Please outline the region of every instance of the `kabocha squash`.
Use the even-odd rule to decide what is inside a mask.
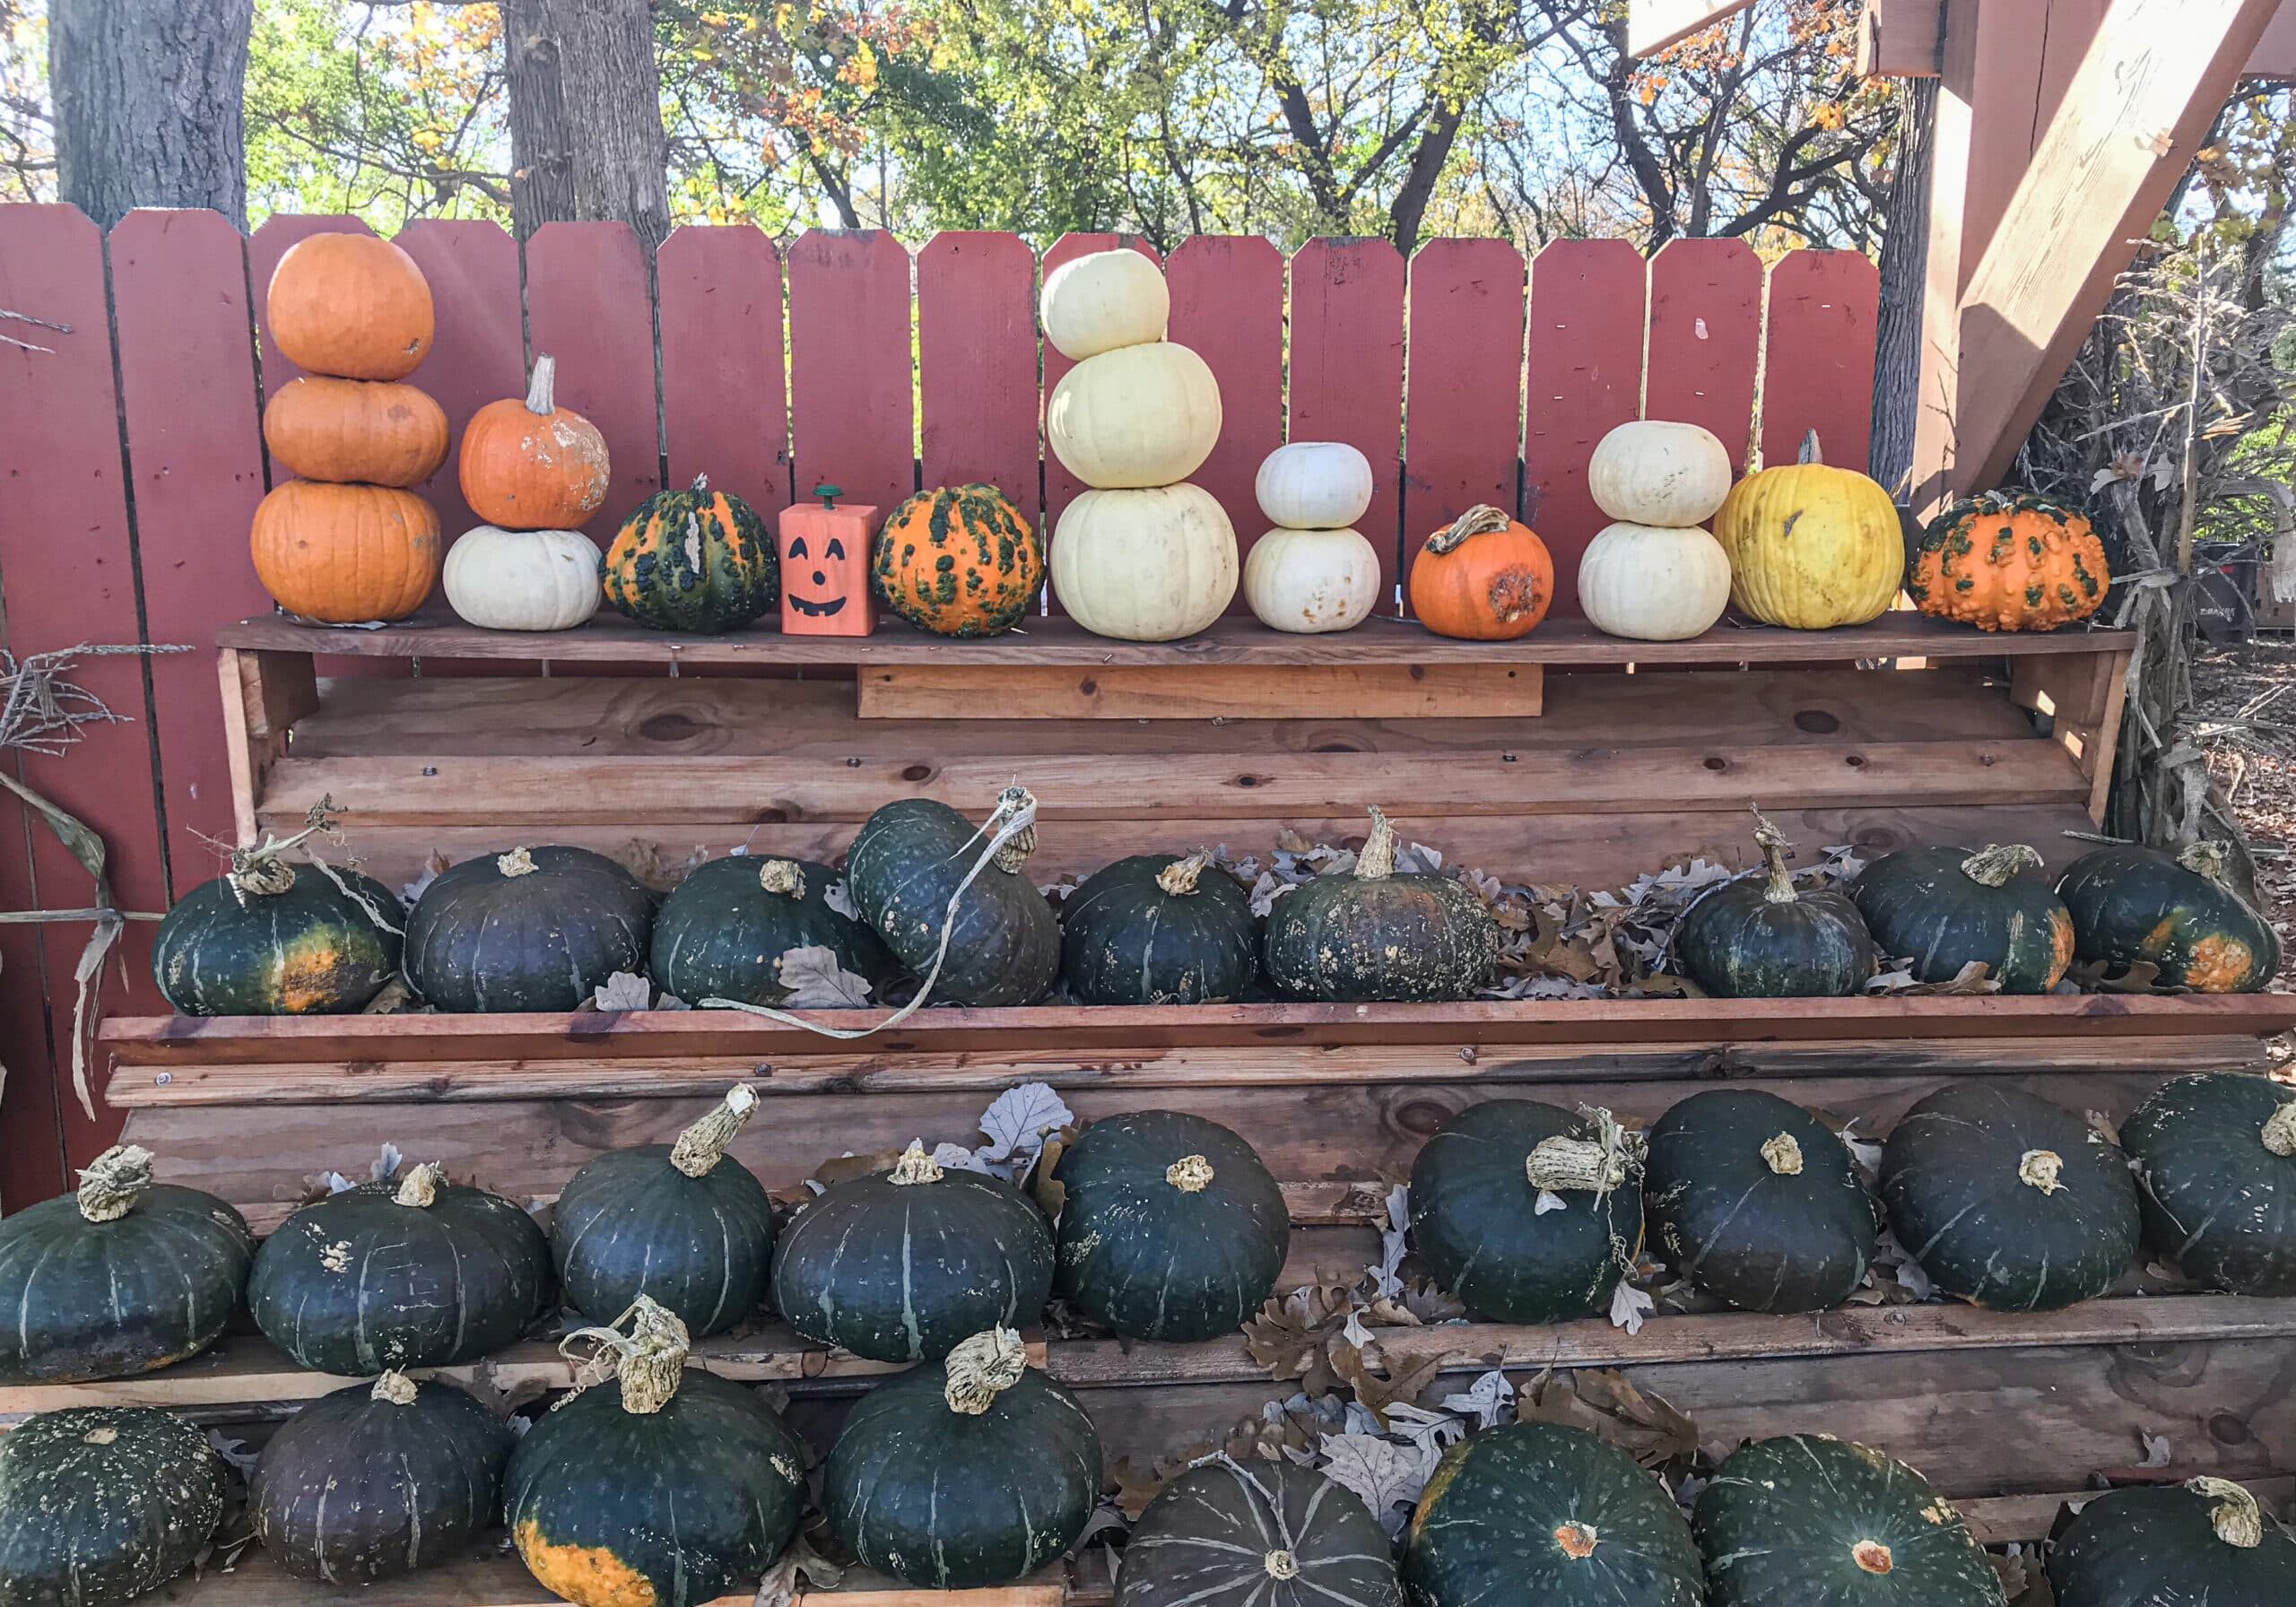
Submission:
[[[1495,507],[1479,504],[1429,539],[1410,564],[1407,595],[1413,614],[1430,630],[1443,636],[1470,639],[1513,639],[1527,634],[1544,620],[1554,598],[1555,575],[1552,556],[1537,534]]]
[[[402,380],[419,365],[430,350],[435,326],[433,302],[428,283],[414,260],[396,245],[369,235],[331,232],[309,236],[282,254],[265,290],[265,321],[281,354],[311,373],[373,381]]]
[[[945,952],[933,986],[933,997],[978,1007],[1031,1003],[1050,990],[1057,977],[1060,947],[1058,922],[1048,902],[1022,872],[1035,840],[1033,826],[1006,843],[966,886],[983,849],[1026,792],[1009,788],[987,826],[976,830],[960,812],[935,800],[909,799],[884,805],[870,816],[854,839],[847,858],[849,897],[857,911],[909,970],[924,978],[942,955],[944,922],[948,923]]]
[[[1678,969],[1710,995],[1722,997],[1822,997],[1855,995],[1874,973],[1876,953],[1863,917],[1849,895],[1833,889],[1796,890],[1784,856],[1788,846],[1775,825],[1755,811],[1754,838],[1765,861],[1763,875],[1740,878],[1705,894],[1692,906],[1676,929],[1673,953]]]
[[[712,1110],[686,1128],[674,1145],[650,1145],[610,1151],[586,1162],[566,1183],[552,1212],[550,1245],[566,1300],[593,1323],[614,1323],[643,1294],[676,1316],[692,1336],[702,1337],[735,1327],[758,1307],[767,1284],[774,1235],[773,1204],[752,1173],[725,1151],[758,1105],[753,1090],[738,1085]]]
[[[1078,624],[1090,632],[1119,639],[1161,641],[1190,636],[1217,621],[1233,598],[1239,583],[1239,565],[1233,529],[1218,500],[1195,484],[1177,483],[1145,489],[1083,491],[1066,505],[1056,526],[1049,558],[1052,593]]]
[[[2123,968],[2144,961],[2158,968],[2158,983],[2207,993],[2257,992],[2267,987],[2279,971],[2282,946],[2271,923],[2240,899],[2224,880],[2225,852],[2217,842],[2195,843],[2176,857],[2135,844],[2097,848],[2075,860],[2058,881],[2056,892],[2072,916],[2074,956],[2085,962]]]
[[[346,1376],[370,1376],[392,1368],[441,1366],[475,1359],[508,1344],[555,1303],[549,1241],[524,1210],[483,1189],[448,1184],[438,1166],[425,1163],[392,1180],[357,1186],[296,1211],[262,1244],[247,1287],[249,1309],[265,1335],[304,1368]]]
[[[1180,1472],[1162,1487],[1135,1523],[1123,1551],[1116,1585],[1116,1607],[1402,1607],[1405,1598],[1386,1532],[1362,1502],[1318,1472],[1284,1462],[1237,1462],[1223,1455]]]
[[[2139,1220],[2135,1188],[2124,1154],[2080,1117],[2028,1093],[1986,1080],[1948,1084],[1917,1103],[1891,1133],[1882,1155],[1881,1190],[1895,1238],[1943,1291],[1996,1311],[2054,1309],[2107,1293],[2126,1269],[2138,1247]]]
[[[1153,258],[1127,248],[1078,256],[1046,273],[1041,296],[1041,317],[1046,338],[1061,355],[1077,362],[1108,351],[1162,341],[1169,318],[1170,295],[1164,275]]]
[[[1963,1519],[1914,1469],[1874,1449],[1818,1434],[1795,1434],[1754,1441],[1729,1455],[1697,1497],[1692,1531],[1708,1560],[1711,1607],[1863,1607],[1870,1603],[1903,1603],[1905,1607],[2004,1607],[2000,1578]]]
[[[897,507],[875,539],[873,577],[876,591],[893,612],[918,628],[940,635],[968,638],[993,635],[1009,629],[1033,612],[1046,570],[1044,544],[1008,499],[996,486],[976,482],[918,493]]]
[[[223,1471],[201,1428],[154,1407],[72,1407],[32,1417],[0,1439],[0,1601],[11,1607],[110,1607],[151,1591],[187,1570],[205,1549],[223,1511]]]
[[[1216,1122],[1182,1112],[1145,1110],[1093,1122],[1062,1152],[1054,1175],[1065,1192],[1058,1225],[1057,1290],[1073,1304],[1125,1336],[1189,1343],[1232,1332],[1262,1306],[1272,1291],[1288,1248],[1291,1224],[1280,1187],[1247,1141]]]
[[[1474,1433],[1453,1446],[1428,1481],[1410,1522],[1401,1573],[1415,1607],[1474,1607],[1483,1603],[1535,1603],[1539,1607],[1701,1607],[1704,1598],[1700,1557],[1688,1525],[1665,1488],[1623,1452],[1574,1427],[1525,1420]]]
[[[2243,1295],[2296,1297],[2296,1090],[2259,1076],[2211,1073],[2182,1076],[2167,1082],[2121,1125],[2121,1142],[2135,1165],[2144,1238],[2150,1248],[2198,1283]]]
[[[1864,624],[1883,613],[1896,598],[1905,569],[1904,534],[1896,507],[1885,490],[1864,473],[1823,465],[1817,434],[1813,430],[1802,444],[1798,464],[1765,468],[1736,483],[1715,516],[1713,532],[1729,558],[1733,577],[1732,600],[1743,612],[1764,623],[1807,630]]]
[[[1588,1109],[1577,1117],[1550,1104],[1494,1099],[1454,1113],[1422,1145],[1412,1167],[1408,1200],[1409,1245],[1439,1284],[1488,1319],[1515,1324],[1545,1323],[1607,1311],[1613,1290],[1637,1255],[1643,1231],[1643,1157],[1639,1137],[1621,1128],[1606,1110]]]
[[[2205,1475],[2178,1486],[2127,1487],[2091,1498],[2056,1542],[2046,1572],[2058,1607],[2281,1607],[2296,1598],[2296,1531],[2262,1510],[2254,1495],[2239,1483]]]
[[[604,503],[611,486],[611,455],[601,431],[582,415],[554,404],[555,360],[545,353],[535,358],[526,396],[493,401],[478,409],[465,428],[458,464],[459,484],[467,506],[484,523],[507,530],[568,530],[584,524]]]
[[[604,590],[608,604],[636,622],[657,630],[719,634],[751,623],[776,611],[778,598],[778,562],[776,541],[752,508],[730,493],[709,491],[706,475],[698,475],[688,491],[662,491],[645,499],[621,526],[605,556]]]
[[[746,1594],[794,1535],[804,1501],[804,1446],[755,1390],[698,1369],[683,1368],[689,1340],[674,1316],[642,1297],[630,1316],[631,1333],[590,1328],[578,1336],[608,1345],[616,1354],[615,1381],[584,1389],[540,1418],[513,1451],[504,1475],[504,1516],[522,1560],[541,1585],[581,1607],[689,1607],[738,1590]]]
[[[1272,629],[1296,633],[1324,633],[1351,629],[1370,617],[1378,606],[1381,592],[1379,557],[1370,543],[1352,528],[1277,529],[1267,531],[1248,549],[1242,569],[1242,590],[1254,615]]]
[[[1218,441],[1222,421],[1221,394],[1211,369],[1195,351],[1165,340],[1109,350],[1079,362],[1056,383],[1045,404],[1046,446],[1070,473],[1089,488],[1113,489],[1163,487],[1185,481],[1203,465]]]
[[[2050,992],[2063,977],[2074,955],[2074,930],[2069,912],[2047,884],[2022,873],[2041,864],[2038,852],[2025,845],[1990,846],[1975,854],[1959,847],[1934,847],[1902,850],[1873,861],[1851,882],[1849,893],[1883,960],[1911,958],[1913,977],[1921,983],[1952,982],[1971,963],[1981,963],[2003,993],[2029,995]]]
[[[1052,1284],[1055,1255],[1053,1234],[1035,1203],[1002,1179],[962,1168],[944,1169],[914,1144],[890,1171],[842,1180],[803,1205],[772,1255],[773,1305],[803,1336],[872,1359],[891,1362],[938,1361],[963,1340],[991,1327],[1032,1326],[1039,1320]]]
[[[441,582],[449,604],[463,621],[483,629],[526,631],[554,631],[573,629],[595,616],[602,601],[602,554],[588,536],[578,530],[509,531],[482,525],[465,533],[448,550]]]
[[[2103,602],[2110,578],[2106,552],[2086,517],[2036,496],[1992,492],[1949,506],[1928,525],[1910,565],[1905,588],[1922,612],[1995,630],[2048,630],[2090,617]]]
[[[968,1338],[942,1362],[922,1365],[876,1385],[849,1412],[828,1458],[822,1505],[834,1532],[865,1565],[921,1587],[971,1589],[1020,1580],[1063,1552],[1079,1537],[1098,1499],[1102,1474],[1102,1450],[1091,1420],[1068,1392],[1028,1366],[1019,1333],[1000,1327]]]
[[[1720,508],[1735,478],[1727,449],[1718,437],[1695,423],[1638,420],[1613,428],[1596,446],[1587,469],[1588,489],[1597,507],[1609,519],[1646,526],[1679,528],[1701,526]]]
[[[587,848],[544,846],[480,856],[449,867],[424,890],[407,922],[404,964],[406,979],[418,994],[441,1010],[455,1012],[570,1012],[615,973],[643,969],[653,914],[653,895],[621,865]]]
[[[1229,1002],[1240,997],[1258,975],[1259,933],[1248,895],[1203,851],[1177,859],[1162,855],[1131,856],[1095,872],[1061,906],[1062,975],[1075,997],[1087,1004],[1164,1004]]]
[[[1709,1292],[1738,1308],[1775,1313],[1819,1311],[1841,1304],[1860,1285],[1875,1252],[1878,1210],[1844,1143],[1811,1112],[1773,1094],[1758,1090],[1709,1090],[1678,1102],[1649,1130],[1643,1191],[1647,1218],[1666,1263]]]
[[[458,1554],[499,1519],[502,1467],[513,1443],[509,1429],[465,1391],[441,1381],[415,1382],[398,1371],[387,1371],[377,1379],[335,1391],[302,1408],[265,1443],[250,1484],[248,1502],[256,1532],[268,1555],[293,1577],[340,1585],[360,1585],[425,1568]]]
[[[1299,530],[1331,530],[1353,526],[1369,509],[1375,490],[1371,465],[1361,451],[1344,442],[1293,441],[1269,452],[1256,473],[1255,496],[1263,514],[1277,527]]]
[[[1396,832],[1381,810],[1372,808],[1370,832],[1351,874],[1318,877],[1277,899],[1267,921],[1263,952],[1265,972],[1277,988],[1292,996],[1342,1002],[1465,999],[1490,981],[1500,951],[1499,927],[1478,894],[1453,876],[1395,873]]]
[[[1622,522],[1612,524],[1598,534],[1580,559],[1577,590],[1582,612],[1601,630],[1622,638],[1659,641],[1685,639],[1701,635],[1720,619],[1729,601],[1730,565],[1719,544],[1702,527],[1665,528]]]
[[[279,852],[311,834],[308,831],[286,842],[234,853],[232,870],[187,892],[161,922],[153,942],[152,970],[161,992],[177,1012],[197,1016],[348,1013],[363,1009],[399,970],[404,908],[396,892],[354,870],[289,864]]]
[[[881,986],[898,972],[898,965],[872,928],[831,906],[829,895],[842,879],[830,867],[810,861],[734,856],[707,863],[692,871],[665,897],[653,923],[650,972],[659,988],[691,1004],[714,997],[767,1006],[782,1006],[792,991],[781,979],[782,961],[792,949],[830,949],[840,968]]]
[[[152,1184],[151,1151],[131,1145],[109,1149],[83,1172],[77,1193],[43,1201],[0,1220],[0,1310],[12,1315],[0,1327],[0,1385],[85,1382],[144,1374],[197,1354],[216,1342],[239,1303],[256,1244],[239,1212],[211,1194],[175,1186]]]
[[[402,620],[418,610],[439,579],[442,549],[437,515],[429,503],[412,491],[382,486],[294,480],[276,487],[261,500],[254,517],[249,544],[257,578],[279,605],[291,613],[327,624]]]
[[[449,443],[445,412],[431,396],[411,384],[370,382],[311,375],[294,378],[268,398],[262,419],[265,443],[272,455],[292,473],[307,480],[410,487],[430,478],[444,462]]]

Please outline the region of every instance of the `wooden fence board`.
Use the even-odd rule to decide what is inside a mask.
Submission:
[[[1161,256],[1140,237],[1110,233],[1069,233],[1054,243],[1043,255],[1040,279],[1075,256],[1123,248],[1135,250],[1161,265]],[[1043,532],[1048,552],[1060,514],[1083,487],[1047,447],[1042,451]],[[1048,400],[1057,383],[1074,364],[1047,342],[1041,343],[1041,398]],[[1047,586],[1048,609],[1052,614],[1063,613],[1057,596]],[[1041,426],[1042,411],[1040,401],[1039,416]]]
[[[1863,254],[1850,251],[1796,251],[1770,267],[1768,284],[1765,359],[1761,389],[1761,456],[1767,467],[1793,463],[1805,433],[1819,430],[1826,463],[1863,471],[1868,460],[1879,296],[1878,269]]]
[[[525,243],[530,359],[546,353],[556,358],[555,401],[590,420],[605,438],[611,460],[611,488],[604,502],[584,527],[603,548],[636,505],[661,487],[652,298],[645,254],[631,230],[620,222],[555,222],[544,225]]]
[[[1401,546],[1401,439],[1405,270],[1402,255],[1385,239],[1318,239],[1304,244],[1291,263],[1288,440],[1338,440],[1356,446],[1372,465],[1375,490],[1371,504],[1357,526],[1379,554],[1382,570],[1379,612],[1396,610]]]
[[[664,447],[669,484],[678,487],[706,473],[712,485],[743,498],[771,526],[790,498],[781,260],[772,240],[752,225],[682,228],[671,234],[657,256]]]
[[[1649,305],[1643,418],[1698,423],[1721,439],[1735,468],[1744,469],[1751,443],[1761,346],[1763,270],[1759,258],[1743,240],[1674,240],[1660,249],[1649,265]]]
[[[1523,447],[1524,466],[1523,519],[1539,533],[1555,560],[1557,592],[1553,611],[1565,617],[1578,615],[1576,581],[1579,557],[1607,520],[1596,508],[1587,485],[1587,466],[1595,447],[1612,428],[1640,415],[1647,271],[1639,253],[1623,240],[1556,241],[1541,250],[1532,264]]]
[[[1406,431],[1402,566],[1406,580],[1411,561],[1426,539],[1476,504],[1492,504],[1513,512],[1518,508],[1519,400],[1524,361],[1525,282],[1523,258],[1511,244],[1497,239],[1435,239],[1411,258],[1408,285]]]
[[[1019,238],[1000,232],[951,230],[939,233],[918,253],[917,263],[922,481],[926,488],[979,482],[998,486],[1033,528],[1040,517],[1037,343],[1034,313],[1036,264],[1033,252]]]
[[[1176,248],[1165,269],[1172,302],[1169,338],[1197,352],[1214,373],[1222,397],[1222,425],[1219,439],[1204,465],[1190,479],[1220,501],[1234,530],[1240,556],[1267,527],[1253,490],[1259,464],[1283,439],[1283,378],[1284,259],[1271,242],[1261,237],[1196,236]],[[1227,612],[1248,616],[1250,612],[1239,587]]]
[[[791,377],[795,479],[802,491],[822,482],[837,484],[850,502],[874,504],[888,513],[915,491],[909,259],[898,240],[883,231],[812,230],[790,247],[787,260],[792,334]]]

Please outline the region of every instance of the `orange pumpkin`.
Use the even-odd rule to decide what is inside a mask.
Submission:
[[[402,379],[417,367],[430,348],[434,334],[434,310],[429,285],[413,258],[393,243],[365,234],[326,233],[307,237],[282,255],[266,291],[266,317],[274,339],[284,357],[309,372],[342,378],[383,381]]]
[[[1479,504],[1429,540],[1412,563],[1407,588],[1412,611],[1422,624],[1437,634],[1469,639],[1499,640],[1517,638],[1535,629],[1546,615],[1554,595],[1555,578],[1552,556],[1537,534],[1497,508]]]
[[[553,404],[554,359],[539,354],[525,400],[505,399],[488,404],[473,416],[463,437],[458,475],[465,501],[481,520],[503,529],[530,530],[578,528],[603,504],[610,486],[611,462],[604,436],[587,419]]]
[[[438,402],[413,385],[308,376],[291,381],[269,399],[262,420],[265,442],[274,456],[294,474],[309,480],[406,487],[430,478],[444,461],[448,445],[448,420]]]
[[[280,605],[290,612],[331,624],[403,619],[414,612],[429,595],[440,573],[441,548],[437,514],[422,498],[408,491],[373,485],[291,481],[274,489],[260,502],[252,526],[251,550],[257,578]]]
[[[1924,613],[1977,625],[1985,630],[2045,631],[2087,618],[2101,604],[2110,580],[2105,551],[2086,517],[2036,496],[1996,491],[1947,507],[1926,528],[1909,569],[1905,587]]]

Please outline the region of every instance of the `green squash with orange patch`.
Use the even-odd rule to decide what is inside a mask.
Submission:
[[[161,920],[154,941],[152,968],[161,992],[173,1008],[188,1016],[356,1013],[373,999],[399,969],[404,909],[398,897],[378,881],[352,871],[242,856],[239,868],[194,888]]]
[[[653,630],[720,634],[761,619],[778,606],[778,557],[775,539],[755,510],[732,493],[709,491],[706,475],[699,475],[686,491],[663,491],[645,499],[621,526],[605,557],[604,587],[606,603],[631,619]]]
[[[1911,959],[1911,974],[1918,983],[1951,983],[1970,964],[1984,964],[1986,977],[2007,995],[2046,995],[2061,980],[2074,951],[2074,923],[2063,902],[2041,881],[2022,873],[2041,864],[2038,852],[2026,845],[1988,846],[1975,854],[1960,847],[1929,847],[1905,849],[1876,859],[1857,875],[1848,890],[1887,968],[1891,959]]]
[[[888,518],[875,543],[873,577],[877,591],[891,610],[914,626],[937,634],[971,638],[1005,631],[1033,610],[1046,570],[1042,542],[998,487],[979,482],[921,491],[902,503]]]
[[[2282,948],[2274,926],[2225,882],[2225,851],[2215,842],[2195,843],[2177,857],[2137,844],[2101,847],[2074,860],[2057,884],[2057,892],[2072,915],[2076,958],[2120,969],[2142,962],[2157,966],[2160,985],[2206,993],[2256,992],[2267,987],[2279,969]]]

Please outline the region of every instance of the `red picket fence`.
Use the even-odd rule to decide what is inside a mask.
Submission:
[[[1170,254],[1171,337],[1201,352],[1222,384],[1225,430],[1196,480],[1221,500],[1246,543],[1264,527],[1250,491],[1259,458],[1286,438],[1350,440],[1380,470],[1379,493],[1361,526],[1399,573],[1422,538],[1477,501],[1518,509],[1553,548],[1567,608],[1578,557],[1601,524],[1584,484],[1588,453],[1608,428],[1638,415],[1696,420],[1746,461],[1754,439],[1774,463],[1815,426],[1837,463],[1865,462],[1879,285],[1872,265],[1857,253],[1796,252],[1767,269],[1741,241],[1676,241],[1647,262],[1624,241],[1558,242],[1529,260],[1500,239],[1438,239],[1407,263],[1384,240],[1315,239],[1288,260],[1265,239],[1203,237]],[[20,657],[83,643],[187,643],[187,655],[85,661],[75,678],[130,722],[98,729],[64,758],[18,755],[22,778],[102,832],[121,908],[154,912],[224,863],[231,814],[212,642],[216,627],[269,607],[246,558],[249,517],[274,476],[259,436],[263,395],[297,372],[273,346],[256,309],[277,258],[308,233],[366,227],[352,218],[274,217],[248,239],[208,212],[137,212],[105,236],[68,206],[0,206],[0,308],[70,327],[0,326],[48,352],[0,347],[0,587],[7,648]],[[590,532],[603,541],[638,499],[703,471],[770,516],[819,480],[887,509],[921,484],[989,480],[1050,527],[1078,486],[1040,451],[1040,396],[1069,366],[1036,338],[1037,255],[1004,233],[944,232],[912,256],[887,234],[810,231],[785,250],[748,227],[681,229],[661,248],[653,286],[637,239],[618,224],[550,224],[522,247],[491,222],[420,221],[396,237],[429,276],[439,312],[436,350],[413,378],[441,402],[456,431],[483,402],[518,393],[531,352],[557,357],[559,400],[593,419],[611,444],[616,485]],[[0,1203],[12,1209],[54,1192],[117,1131],[108,1112],[86,1116],[68,1090],[74,973],[85,926],[0,925]],[[0,908],[85,906],[88,878],[42,825],[19,810],[22,847],[0,849]],[[153,1011],[149,923],[134,923],[107,972],[100,1002],[109,1011]],[[450,534],[470,526],[451,460],[424,491]],[[1044,266],[1125,241],[1071,235],[1045,253]],[[322,673],[406,673],[376,661],[322,663]]]

